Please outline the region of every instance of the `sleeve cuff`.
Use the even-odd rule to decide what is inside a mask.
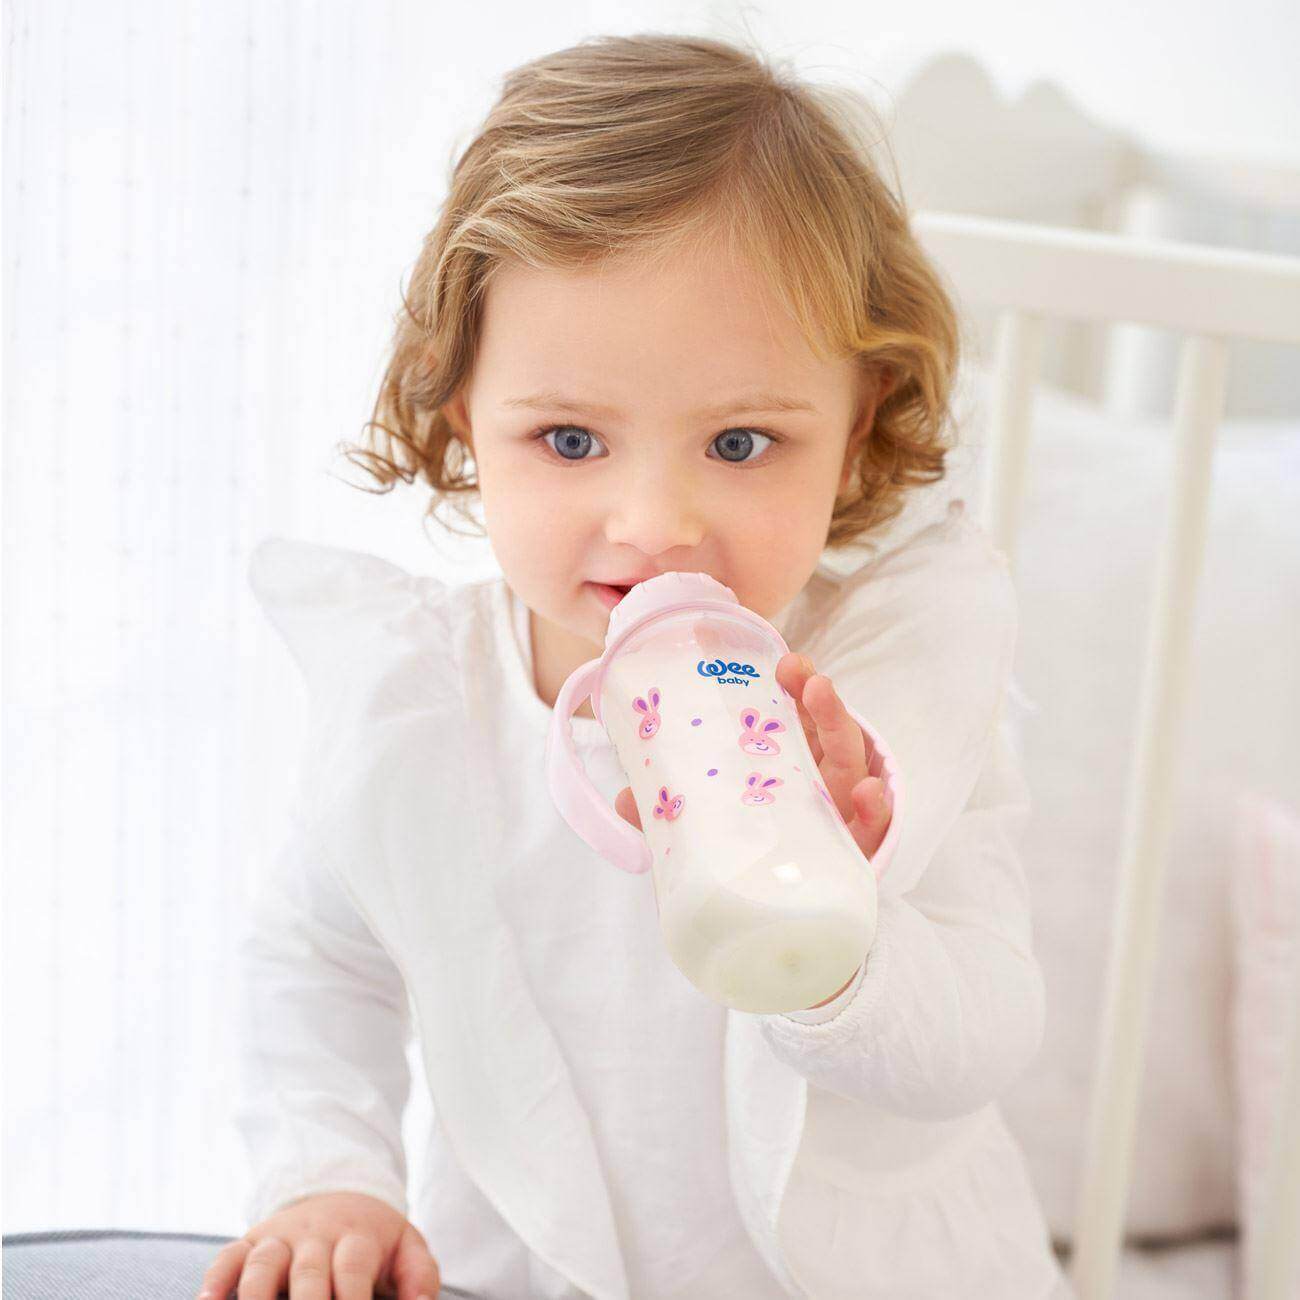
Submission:
[[[783,1013],[778,1013],[784,1018],[807,1024],[819,1024],[834,1018],[852,1001],[864,979],[867,962],[870,958],[869,952],[860,965],[856,975],[850,985],[832,1001],[822,1006],[810,1009]]]

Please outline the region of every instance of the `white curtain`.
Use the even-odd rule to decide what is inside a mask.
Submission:
[[[532,23],[521,8],[507,48],[457,24],[452,7],[420,4],[45,0],[8,6],[4,16],[4,877],[4,1232],[90,1227],[238,1233],[243,1174],[226,1114],[234,1073],[228,965],[241,903],[279,834],[303,716],[296,673],[245,585],[248,552],[267,533],[287,533],[381,552],[411,568],[468,575],[494,567],[489,549],[422,531],[423,494],[367,495],[340,480],[366,481],[334,451],[368,419],[399,294],[446,183],[450,155],[495,92],[491,81],[510,63],[583,34],[587,12]]]

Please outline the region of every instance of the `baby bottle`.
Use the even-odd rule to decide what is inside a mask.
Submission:
[[[739,602],[731,589],[704,574],[667,572],[634,586],[611,612],[603,654],[574,670],[558,694],[546,748],[547,780],[556,806],[571,828],[603,857],[630,873],[650,872],[667,953],[688,980],[712,999],[743,1012],[770,1013],[809,1008],[838,992],[868,955],[876,930],[877,884],[896,842],[903,794],[895,763],[883,742],[850,706],[849,712],[864,730],[869,773],[882,779],[893,796],[893,817],[884,841],[869,862],[847,828],[814,763],[793,698],[776,682],[776,665],[789,648],[773,626]],[[644,830],[638,832],[597,792],[576,755],[570,719],[588,696],[626,774]]]

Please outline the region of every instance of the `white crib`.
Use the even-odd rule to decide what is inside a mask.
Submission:
[[[1240,789],[1267,789],[1300,818],[1300,766],[1278,708],[1300,714],[1293,666],[1300,630],[1300,167],[1171,153],[1084,110],[1061,86],[1038,80],[1012,96],[970,55],[891,38],[852,80],[879,112],[868,141],[881,169],[901,191],[921,240],[945,276],[963,318],[964,376],[982,409],[954,408],[961,437],[942,493],[966,496],[1015,571],[1023,611],[1016,672],[1045,708],[1012,686],[1013,732],[1031,706],[1022,751],[1036,804],[1025,851],[1049,988],[1047,1040],[1033,1076],[1003,1102],[1041,1190],[1056,1244],[1081,1300],[1228,1300],[1250,1278],[1249,1300],[1300,1297],[1300,1026],[1293,1023],[1263,1215],[1254,1213],[1254,1257],[1244,1261],[1235,1107],[1225,997],[1236,949],[1217,896],[1236,865],[1174,790],[1211,770],[1204,735],[1227,732]],[[1066,810],[1099,762],[1128,766],[1103,784],[1105,823],[1084,835]],[[1245,719],[1234,669],[1253,625],[1269,647]],[[1132,630],[1111,628],[1094,655],[1067,651],[1111,612],[1111,577]],[[1083,743],[1061,744],[1052,729],[1078,724],[1095,708],[1099,719]],[[1114,576],[1098,558],[1071,562],[1069,548],[1112,547]],[[1257,571],[1277,570],[1249,583],[1238,575],[1236,550]],[[1300,968],[1289,977],[1295,994],[1272,1026],[1300,1002]],[[1121,481],[1112,492],[1102,458],[1118,461]],[[1189,862],[1189,838],[1206,847]]]
[[[1081,1300],[1106,1300],[1114,1294],[1150,998],[1152,964],[1157,949],[1171,825],[1172,793],[1184,716],[1193,617],[1202,562],[1215,436],[1223,413],[1229,339],[1257,339],[1300,347],[1300,260],[935,212],[916,215],[915,229],[963,305],[976,302],[994,307],[999,321],[981,520],[1014,566],[1033,419],[1033,402],[1046,318],[1144,323],[1176,330],[1182,342],[1168,501],[1134,734],[1128,737],[1130,772],[1103,1011],[1069,1273]],[[1297,967],[1288,1071],[1268,1190],[1268,1220],[1252,1270],[1256,1283],[1248,1300],[1284,1300],[1300,1249],[1295,1229],[1300,1211],[1300,972]]]

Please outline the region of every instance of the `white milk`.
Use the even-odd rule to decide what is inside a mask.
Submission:
[[[626,771],[653,860],[652,877],[666,946],[673,961],[700,991],[738,1010],[763,1014],[809,1007],[833,994],[849,979],[872,945],[876,921],[875,874],[831,804],[806,742],[795,703],[776,683],[775,666],[784,650],[761,630],[718,615],[686,612],[664,616],[632,636],[607,667],[599,713]],[[758,714],[747,728],[746,711]],[[655,816],[656,805],[671,815]]]

